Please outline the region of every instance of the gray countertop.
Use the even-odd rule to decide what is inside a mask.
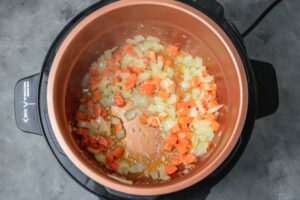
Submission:
[[[0,93],[0,108],[1,112],[0,125],[0,199],[13,200],[43,199],[47,200],[62,199],[98,199],[94,195],[87,191],[70,178],[60,166],[50,151],[43,137],[23,133],[17,129],[15,124],[13,104],[13,91],[16,81],[23,77],[39,72],[45,55],[55,37],[68,21],[83,9],[92,4],[96,0],[39,0],[0,0],[0,78],[1,82]],[[299,56],[300,48],[300,0],[285,0],[244,40],[250,57],[270,62],[276,69],[278,77],[280,100],[280,107],[275,114],[256,121],[251,140],[244,154],[238,163],[226,178],[213,188],[207,200],[239,200],[243,199],[250,200],[254,199],[291,200],[300,198],[300,122],[299,118],[300,104],[300,60]],[[272,0],[220,0],[225,8],[227,18],[233,21],[239,30],[244,30]]]

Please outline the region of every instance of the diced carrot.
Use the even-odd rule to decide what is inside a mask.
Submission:
[[[203,117],[208,120],[211,121],[215,119],[215,115],[211,113],[206,113]]]
[[[108,142],[105,137],[101,136],[100,135],[99,142],[100,144],[106,147],[108,146]]]
[[[123,49],[126,50],[129,48],[132,48],[134,46],[131,44],[127,44],[123,46]]]
[[[101,114],[102,117],[104,117],[108,115],[108,111],[106,109],[102,109]]]
[[[102,78],[107,77],[111,74],[111,71],[109,69],[105,69],[102,74]]]
[[[76,131],[76,135],[85,136],[83,135],[88,135],[89,131],[88,129],[80,127],[78,127]]]
[[[124,106],[125,104],[122,94],[119,92],[118,92],[114,94],[114,104],[117,106]]]
[[[145,84],[145,81],[142,87],[141,92],[141,93],[145,95],[152,95],[153,94],[155,89],[155,85],[151,83],[147,84],[149,83]]]
[[[193,108],[197,106],[196,103],[197,102],[193,99],[190,99],[186,102],[189,108]]]
[[[149,116],[147,119],[147,124],[153,127],[158,127],[158,122],[155,118],[154,116]]]
[[[215,121],[217,120],[212,120],[210,126],[213,131],[218,131],[220,126],[219,122]]]
[[[179,51],[179,47],[175,46],[170,46],[168,49],[168,53],[173,56],[176,56],[177,55]]]
[[[174,155],[171,160],[171,164],[177,166],[183,163],[183,155],[179,154],[180,155]]]
[[[84,97],[81,97],[79,101],[81,102],[79,103],[85,103],[87,101],[87,97],[86,96],[82,96]]]
[[[119,158],[121,157],[124,151],[124,149],[120,147],[118,147],[114,149],[114,157],[118,159]]]
[[[93,76],[95,77],[91,77],[89,80],[89,86],[91,90],[94,90],[99,82],[100,82],[101,78],[100,76]]]
[[[112,58],[108,60],[107,63],[109,66],[109,67],[113,67],[115,62],[115,60],[116,59]]]
[[[172,62],[170,59],[166,59],[164,62],[164,65],[167,66],[171,66]]]
[[[213,147],[213,143],[212,142],[208,142],[207,149],[207,150],[211,150]]]
[[[202,81],[199,85],[201,91],[203,91],[205,86],[205,85]]]
[[[133,66],[128,66],[129,70],[134,73],[138,74],[143,72],[143,69],[139,67]]]
[[[181,123],[183,122],[180,123],[179,121],[179,126],[181,131],[184,131],[182,132],[188,131],[189,128],[187,123]]]
[[[103,108],[101,104],[97,104],[94,109],[93,112],[93,113],[96,118],[100,116]]]
[[[212,92],[216,92],[217,90],[217,84],[213,82],[210,83],[210,88]]]
[[[89,145],[93,148],[97,149],[98,147],[98,139],[95,135],[91,135],[88,137],[89,141]]]
[[[77,121],[81,120],[85,120],[87,115],[88,114],[83,113],[79,111],[77,111],[75,116],[75,120]]]
[[[99,70],[95,68],[90,68],[89,73],[91,76],[99,76],[100,74],[99,75]]]
[[[137,78],[136,74],[132,73],[127,79],[125,79],[124,83],[125,87],[124,90],[127,91],[133,88],[135,83],[137,79]]]
[[[106,148],[105,146],[100,144],[98,149],[100,153],[101,153],[105,152]]]
[[[175,145],[176,149],[179,154],[185,154],[188,150],[186,146],[182,143],[179,143]]]
[[[172,145],[168,143],[164,143],[164,150],[168,152],[171,152],[172,148]]]
[[[160,88],[161,78],[157,77],[154,77],[152,80],[153,84],[155,85],[156,89],[159,89]]]
[[[170,135],[166,137],[165,142],[166,143],[170,144],[171,146],[176,144],[178,139],[179,138],[175,135]]]
[[[113,140],[109,138],[106,138],[108,142],[109,146],[113,141]]]
[[[133,45],[132,44],[128,44],[124,46],[123,49],[125,50],[126,54],[131,55],[131,57],[134,53]]]
[[[185,136],[187,139],[191,139],[192,138],[194,134],[191,132],[188,131],[184,132]]]
[[[102,92],[100,91],[95,90],[97,91],[92,92],[93,100],[96,101],[100,100],[102,97]]]
[[[192,79],[190,82],[191,87],[195,89],[199,86],[200,82],[199,76],[198,78],[197,76],[193,78]]]
[[[123,56],[119,53],[115,53],[114,56],[115,59],[119,61],[119,62],[123,60]]]
[[[121,72],[124,73],[129,73],[130,74],[131,73],[128,67],[121,69]]]
[[[114,66],[110,68],[112,72],[115,72],[119,70],[120,69],[120,65],[114,65]]]
[[[87,107],[89,111],[93,112],[94,106],[94,104],[92,100],[89,100],[87,103]]]
[[[164,90],[159,90],[157,94],[157,96],[163,99],[163,100],[167,100],[168,99],[170,94]]]
[[[193,163],[195,160],[196,162],[197,157],[194,153],[191,153],[187,154],[185,157],[184,155],[183,162],[186,166],[187,165]]]
[[[111,163],[114,159],[114,152],[111,150],[110,149],[107,153],[106,159],[107,163]]]
[[[202,70],[202,76],[204,76],[204,77],[208,75],[208,73],[206,69]]]
[[[191,144],[190,140],[186,139],[187,138],[178,137],[178,142],[184,144],[189,151],[192,147],[192,142]]]
[[[88,137],[84,137],[81,141],[81,145],[85,147],[86,147],[90,144],[89,143]]]
[[[114,130],[117,134],[122,128],[122,127],[121,123],[117,123],[119,124],[114,124]]]
[[[119,160],[113,160],[110,164],[109,162],[109,166],[112,170],[116,170],[117,169],[119,164],[118,161]]]
[[[139,118],[141,123],[143,124],[147,124],[147,117],[146,116],[142,116],[142,114]]]
[[[113,85],[116,86],[121,82],[121,78],[117,76],[115,77],[114,77],[113,81]]]
[[[155,62],[156,62],[156,55],[155,51],[151,50],[147,50],[147,57],[151,60]]]
[[[170,133],[174,135],[175,134],[179,132],[180,132],[180,128],[178,124],[174,125],[170,130]]]
[[[173,165],[166,165],[164,168],[165,172],[170,175],[173,174],[176,170],[177,172],[177,167]]]

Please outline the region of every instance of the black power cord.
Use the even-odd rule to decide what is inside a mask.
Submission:
[[[272,9],[282,1],[283,0],[274,0],[263,12],[247,29],[242,33],[242,37],[246,37],[257,25],[261,22]]]

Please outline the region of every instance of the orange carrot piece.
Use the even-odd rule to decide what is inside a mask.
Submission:
[[[145,58],[143,59],[144,63],[145,64],[147,64],[151,61],[150,60],[149,58]]]
[[[116,170],[117,169],[119,164],[118,161],[119,160],[113,160],[110,164],[109,162],[109,166],[112,170]]]
[[[164,168],[165,172],[170,175],[173,174],[176,170],[177,172],[177,167],[173,165],[166,165]]]
[[[89,100],[87,103],[87,107],[89,111],[93,112],[94,106],[94,104],[92,100]]]
[[[141,123],[143,124],[147,124],[147,117],[146,116],[142,116],[142,114],[139,118]]]
[[[119,62],[123,60],[123,56],[119,53],[115,53],[114,56],[115,59],[119,61]]]
[[[121,78],[117,76],[115,77],[114,77],[113,81],[113,85],[116,86],[121,82]]]
[[[175,46],[170,46],[168,49],[168,53],[173,56],[176,56],[177,55],[179,51],[179,47]]]
[[[138,74],[143,72],[143,69],[139,67],[133,66],[128,66],[129,70],[134,73]]]
[[[155,118],[154,116],[149,116],[147,119],[148,126],[149,125],[153,127],[158,127],[158,122]]]
[[[170,130],[170,133],[174,135],[175,134],[179,132],[180,132],[180,128],[178,124],[174,125]]]
[[[116,59],[112,58],[108,60],[107,63],[109,66],[109,67],[113,67],[115,62],[115,60]]]
[[[199,86],[200,82],[200,81],[199,77],[196,77],[192,78],[192,80],[190,82],[191,87],[195,89]]]
[[[183,155],[179,154],[180,155],[174,155],[171,160],[171,164],[177,166],[183,163]]]
[[[108,115],[108,111],[106,109],[102,109],[101,114],[102,117],[104,117]]]
[[[170,59],[166,59],[164,62],[164,65],[167,66],[171,66],[172,62]]]
[[[157,96],[163,99],[163,100],[167,100],[168,99],[170,94],[164,90],[159,90],[157,94]]]
[[[151,50],[147,50],[147,57],[151,60],[155,62],[156,62],[156,55],[155,51]]]
[[[94,91],[93,93],[92,91],[93,100],[96,101],[100,100],[102,97],[102,92],[100,91]]]
[[[117,106],[124,106],[125,104],[122,94],[119,92],[118,92],[114,94],[114,104]]]
[[[75,120],[77,121],[81,120],[85,120],[87,116],[88,115],[79,111],[77,111],[75,116]]]
[[[106,148],[105,146],[100,144],[98,148],[99,152],[101,153],[105,152]]]
[[[117,134],[122,128],[122,127],[121,123],[117,124],[114,124],[114,129]]]
[[[101,104],[97,104],[94,109],[93,112],[95,118],[96,116],[96,118],[100,116],[103,108]]]
[[[184,155],[183,162],[186,166],[187,165],[193,163],[195,161],[196,161],[197,158],[195,154],[194,153],[191,153],[187,154],[185,157]]]
[[[204,77],[208,75],[208,72],[205,68],[202,72],[202,76],[204,76]]]
[[[102,74],[102,78],[107,77],[111,74],[111,71],[109,69],[105,69]]]
[[[185,154],[188,150],[185,144],[181,143],[179,143],[175,145],[176,149],[179,154]]]
[[[106,138],[102,136],[100,136],[99,139],[99,143],[104,146],[107,147],[108,146],[108,142]]]
[[[215,121],[217,120],[212,120],[210,126],[213,131],[218,131],[220,126],[219,122]]]
[[[89,74],[92,76],[99,76],[99,72],[98,69],[94,68],[90,68],[89,70]]]
[[[88,135],[89,131],[88,129],[80,127],[78,127],[76,131],[76,135],[82,136],[87,135]]]
[[[110,68],[112,72],[115,72],[119,70],[120,69],[120,65],[114,65],[114,66]]]
[[[110,163],[114,160],[114,152],[111,150],[110,149],[107,153],[106,160],[109,164]]]
[[[119,158],[121,157],[124,151],[124,149],[120,147],[118,147],[114,149],[114,157],[118,159]]]
[[[146,83],[145,85],[145,81],[143,87],[142,85],[141,93],[145,95],[151,95],[153,94],[155,89],[155,85],[151,83]]]
[[[153,84],[155,85],[156,89],[159,89],[160,88],[160,84],[162,79],[158,77],[154,77],[152,80]]]
[[[213,143],[212,142],[208,142],[207,149],[207,150],[211,150],[213,147]]]
[[[127,91],[133,88],[135,83],[137,79],[137,78],[136,74],[132,73],[127,79],[125,79],[124,83],[125,87],[124,90]]]
[[[128,67],[121,69],[121,72],[124,73],[129,73],[130,74],[131,73]]]

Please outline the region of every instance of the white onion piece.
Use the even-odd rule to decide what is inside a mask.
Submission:
[[[207,113],[213,113],[217,111],[224,106],[222,105],[218,105],[220,106],[217,106],[208,110]]]

